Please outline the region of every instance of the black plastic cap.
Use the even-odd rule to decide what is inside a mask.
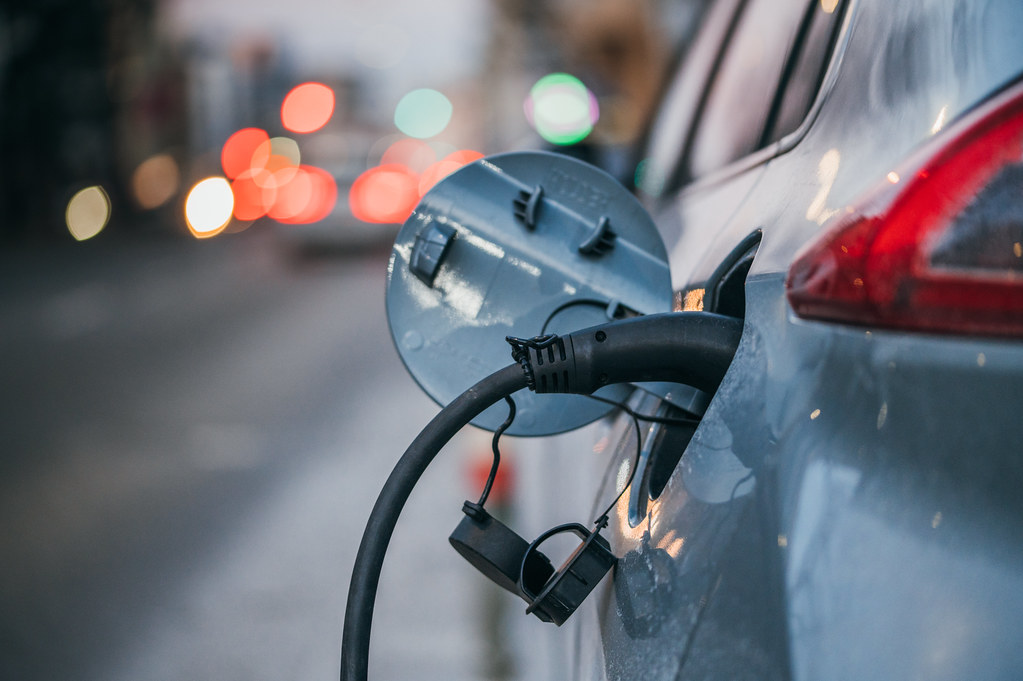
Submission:
[[[465,510],[466,514],[449,537],[449,541],[454,549],[489,579],[510,592],[526,599],[519,589],[518,584],[523,559],[529,547],[529,543],[477,505],[466,502]],[[524,574],[527,587],[536,590],[540,590],[554,572],[553,564],[541,553],[533,551],[526,562]]]

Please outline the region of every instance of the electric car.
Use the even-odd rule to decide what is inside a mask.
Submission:
[[[484,575],[528,603],[526,611],[557,625],[547,637],[531,628],[523,678],[607,680],[1023,679],[1023,145],[1023,4],[1015,0],[716,0],[666,87],[636,165],[635,196],[595,168],[552,154],[507,154],[482,159],[452,174],[428,193],[398,234],[388,269],[387,312],[397,350],[418,383],[445,408],[407,449],[375,505],[353,573],[342,645],[342,679],[366,679],[373,600],[389,535],[418,476],[454,432],[468,421],[494,431],[495,466],[478,502],[468,501],[450,543]],[[560,522],[530,543],[484,510],[504,433],[540,437],[541,454],[520,467],[518,524],[531,531]],[[557,569],[545,541],[560,534],[582,538]]]
[[[639,413],[699,418],[698,426],[642,422],[638,456],[636,423],[624,412],[588,434],[599,439],[590,451],[563,452],[558,481],[584,466],[600,466],[594,508],[621,493],[607,531],[618,564],[569,622],[566,677],[580,680],[773,679],[1023,679],[1023,72],[1023,4],[1017,1],[717,0],[668,84],[640,154],[635,184],[667,247],[676,310],[702,310],[743,319],[742,339],[721,385],[712,395],[681,386],[635,391],[629,403]],[[563,499],[569,486],[538,479],[534,499]]]

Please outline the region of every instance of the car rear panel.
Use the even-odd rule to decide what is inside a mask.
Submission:
[[[1023,611],[1023,461],[1020,457],[1023,428],[1019,406],[1023,374],[1023,348],[1015,342],[940,337],[845,328],[788,318],[775,333],[765,333],[765,398],[769,406],[766,430],[776,452],[781,520],[778,544],[783,564],[794,677],[804,679],[841,678],[903,679],[1020,678],[1023,673],[1019,612]],[[776,296],[776,281],[750,282],[748,294]]]
[[[797,319],[785,299],[785,276],[795,254],[929,139],[1023,73],[1023,4],[1016,2],[890,2],[851,1],[826,91],[803,127],[753,164],[742,162],[690,187],[661,207],[658,219],[670,248],[675,285],[684,291],[701,288],[728,252],[751,232],[762,230],[763,240],[746,283],[746,330],[734,363],[663,492],[639,523],[629,523],[627,494],[610,526],[615,553],[623,557],[613,579],[577,616],[576,679],[896,679],[1023,678],[1023,494],[1022,419],[1023,346],[1018,339],[990,340],[965,336],[896,332]],[[621,416],[611,427],[612,465],[597,498],[609,498],[636,453],[632,420]],[[650,414],[659,407],[657,398],[638,396],[636,405]]]

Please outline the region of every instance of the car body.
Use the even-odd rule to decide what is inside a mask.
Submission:
[[[607,505],[637,465],[633,483],[619,500],[606,533],[619,560],[614,572],[557,635],[567,660],[563,679],[684,679],[1023,679],[1023,336],[1019,329],[1020,267],[1011,257],[994,274],[1009,288],[1001,316],[1016,319],[1016,327],[994,331],[938,316],[913,328],[913,302],[890,313],[844,313],[833,284],[814,279],[836,259],[823,253],[856,220],[867,223],[915,191],[930,205],[958,193],[973,202],[982,192],[953,179],[938,192],[916,187],[931,169],[958,168],[970,148],[970,127],[987,123],[1022,95],[1023,3],[1004,1],[719,0],[708,11],[695,41],[669,82],[644,146],[637,186],[667,245],[677,309],[710,311],[744,318],[743,338],[725,380],[713,396],[682,387],[634,393],[631,406],[644,414],[698,414],[702,422],[694,429],[644,422],[638,465],[634,422],[624,413],[584,432],[593,455],[581,461],[578,433],[552,474],[553,453],[529,494],[549,523],[550,509]],[[994,203],[1019,260],[1023,193]]]

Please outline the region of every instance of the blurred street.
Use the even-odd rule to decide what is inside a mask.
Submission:
[[[371,503],[397,457],[437,409],[408,378],[387,333],[383,302],[386,250],[358,256],[301,260],[284,256],[268,230],[255,230],[228,239],[198,242],[160,238],[27,247],[0,252],[1,364],[0,475],[0,678],[28,681],[58,679],[336,679],[341,619],[351,565]],[[392,542],[378,601],[371,672],[376,679],[483,679],[478,577],[446,545],[465,493],[464,459],[457,451],[440,457],[413,497]]]

